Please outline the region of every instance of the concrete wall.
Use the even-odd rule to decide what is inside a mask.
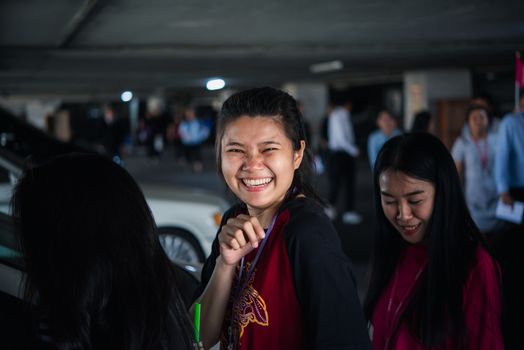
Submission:
[[[310,142],[313,147],[316,147],[318,141],[320,126],[322,119],[325,115],[329,100],[329,92],[327,84],[315,83],[288,83],[281,88],[286,91],[296,99],[302,103],[303,107],[303,112],[305,120],[309,123],[312,139]]]
[[[405,98],[404,119],[404,129],[409,130],[412,124],[414,115],[418,112],[426,109],[430,111],[432,115],[436,115],[435,102],[441,99],[466,98],[471,98],[472,94],[472,81],[470,71],[463,69],[455,70],[439,70],[417,71],[409,71],[404,73],[404,94]]]

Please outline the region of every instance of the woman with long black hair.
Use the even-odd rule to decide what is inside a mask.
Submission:
[[[20,179],[13,194],[12,209],[26,266],[26,298],[37,305],[35,348],[88,350],[111,349],[139,350],[148,349],[191,349],[191,327],[185,306],[179,292],[179,276],[159,243],[154,220],[140,188],[126,171],[106,157],[92,154],[59,156],[45,164],[27,170]]]
[[[413,133],[395,137],[387,141],[379,153],[374,169],[375,202],[377,225],[370,283],[364,306],[365,315],[373,328],[373,349],[502,349],[500,279],[498,266],[488,252],[483,238],[469,213],[463,196],[459,178],[453,159],[444,145],[435,137],[427,133]]]

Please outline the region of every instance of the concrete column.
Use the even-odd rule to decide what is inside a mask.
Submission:
[[[139,113],[139,107],[140,101],[138,97],[134,97],[129,103],[129,115],[130,129],[130,133],[133,147],[134,145],[135,147],[138,143],[137,136],[138,131]]]
[[[409,130],[413,122],[414,115],[418,112],[425,109],[430,111],[436,117],[436,101],[443,99],[467,99],[471,98],[472,92],[472,81],[470,72],[465,69],[458,69],[456,70],[439,70],[417,71],[409,71],[404,73],[404,94],[405,98],[404,121],[404,126],[405,130]]]
[[[299,100],[303,107],[304,118],[309,124],[312,140],[308,141],[315,149],[318,142],[320,127],[322,119],[325,116],[329,100],[329,94],[328,85],[321,83],[287,83],[281,88],[298,100]]]

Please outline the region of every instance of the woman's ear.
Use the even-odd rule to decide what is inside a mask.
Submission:
[[[299,168],[303,157],[306,145],[305,141],[304,140],[300,140],[300,149],[294,152],[294,168],[295,170]]]

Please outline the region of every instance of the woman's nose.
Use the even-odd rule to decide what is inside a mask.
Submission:
[[[260,167],[262,163],[262,155],[258,152],[250,152],[252,153],[248,153],[245,159],[243,168],[246,169],[255,169]]]
[[[400,203],[398,209],[397,220],[404,222],[405,222],[411,219],[413,216],[410,206],[406,204],[402,203]]]

